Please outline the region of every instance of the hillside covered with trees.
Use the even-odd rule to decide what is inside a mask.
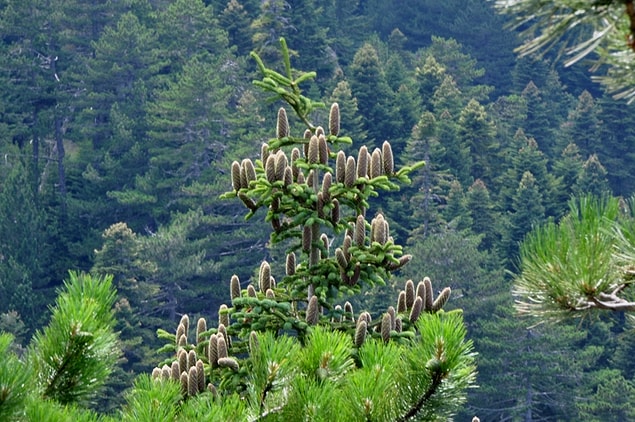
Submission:
[[[148,373],[167,357],[156,329],[173,330],[185,316],[216,321],[220,305],[231,302],[229,284],[233,276],[257,283],[262,262],[270,262],[273,272],[284,273],[286,256],[272,246],[272,227],[255,218],[247,220],[240,201],[219,198],[232,189],[232,163],[261,159],[261,145],[275,137],[281,100],[251,83],[262,78],[251,51],[272,67],[284,62],[278,39],[286,38],[293,68],[317,73],[303,84],[304,94],[315,101],[339,105],[343,133],[355,142],[337,146],[356,159],[362,144],[371,152],[389,140],[398,167],[425,160],[426,165],[410,173],[411,184],[369,199],[369,208],[391,218],[391,236],[414,257],[382,286],[368,287],[347,297],[354,308],[380,314],[409,280],[432,279],[436,288],[450,287],[453,295],[444,310],[462,309],[467,337],[473,344],[478,375],[455,419],[508,420],[629,420],[635,398],[635,367],[631,361],[632,329],[623,314],[604,315],[547,326],[517,317],[512,294],[512,276],[520,270],[521,242],[534,227],[559,220],[571,213],[571,198],[588,195],[630,198],[635,192],[635,135],[631,108],[601,91],[581,64],[566,69],[549,55],[516,57],[513,50],[522,42],[488,1],[420,1],[136,0],[100,2],[77,0],[4,0],[0,2],[0,181],[0,330],[13,334],[12,350],[22,357],[36,332],[49,323],[55,298],[71,270],[110,280],[115,290],[113,331],[118,331],[122,353],[102,395],[88,404],[99,412],[115,414],[137,374]],[[328,128],[330,107],[317,108],[303,117],[289,112],[289,126],[298,135],[309,121]],[[0,350],[10,347],[2,336]]]

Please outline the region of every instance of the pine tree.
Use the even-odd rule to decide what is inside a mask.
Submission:
[[[436,134],[437,124],[433,114],[429,112],[424,112],[417,123],[413,128],[412,133],[407,142],[406,153],[410,159],[423,160],[427,164],[418,176],[414,176],[412,187],[405,188],[392,209],[398,210],[404,215],[411,215],[417,223],[415,227],[406,226],[406,234],[408,241],[412,242],[415,237],[425,237],[435,232],[443,231],[445,224],[442,215],[442,208],[447,202],[447,197],[451,176],[440,168],[439,157],[443,156],[445,151],[438,141]]]
[[[260,8],[258,16],[252,21],[250,30],[253,34],[252,39],[252,43],[255,51],[266,60],[275,60],[279,58],[278,52],[276,45],[277,39],[285,34],[290,25],[290,21],[287,2],[283,0],[265,0],[260,3]]]
[[[144,134],[144,120],[143,106],[147,98],[148,92],[152,87],[147,84],[165,63],[156,56],[157,35],[153,30],[147,27],[139,16],[129,12],[122,15],[115,25],[106,28],[94,45],[94,56],[87,64],[83,78],[86,82],[88,94],[80,103],[80,110],[78,120],[78,135],[90,141],[94,149],[122,148],[117,145],[109,145],[112,127],[109,123],[113,105],[117,103],[120,112],[133,122],[134,126],[130,128],[137,139]]]
[[[537,183],[542,187],[543,205],[547,216],[560,216],[557,210],[559,205],[554,201],[556,194],[561,191],[562,187],[558,181],[548,170],[548,161],[535,139],[531,138],[522,139],[522,135],[518,140],[524,142],[516,155],[514,153],[511,157],[513,169],[519,177],[516,178],[518,181],[524,172],[529,171],[535,178]]]
[[[357,0],[333,0],[331,6],[325,6],[325,12],[327,17],[328,27],[328,36],[330,40],[330,46],[336,56],[338,62],[342,66],[348,66],[352,60],[357,49],[361,46],[370,26],[368,19],[362,12],[364,6],[363,1]]]
[[[554,157],[559,155],[566,144],[562,139],[560,128],[567,116],[568,104],[567,96],[562,94],[562,86],[552,87],[553,83],[549,84],[545,81],[540,84],[531,78],[522,89],[520,94],[526,103],[527,116],[522,126],[522,128],[527,135],[534,138],[549,157]]]
[[[525,126],[524,122],[527,117],[527,104],[525,98],[516,94],[498,97],[494,102],[489,105],[488,111],[493,120],[496,122],[497,134],[500,140],[501,148],[505,148],[510,139],[513,139],[514,135],[517,131]]]
[[[441,112],[437,119],[437,129],[439,144],[443,146],[445,152],[442,157],[439,157],[439,167],[450,172],[459,181],[461,185],[468,185],[472,184],[470,149],[470,145],[463,142],[459,135],[461,128],[458,122],[457,116],[446,110]]]
[[[629,122],[632,117],[628,108],[623,106],[622,102],[605,95],[597,100],[600,111],[599,119],[601,120],[600,135],[601,140],[598,155],[608,172],[607,175],[613,194],[627,197],[635,193],[635,186],[629,170],[634,166],[633,162],[635,158],[633,144],[635,139],[632,126]]]
[[[447,75],[444,67],[437,61],[433,55],[428,54],[423,57],[420,64],[415,69],[415,79],[417,84],[418,92],[422,102],[422,106],[424,109],[431,110],[432,106],[431,100],[435,91],[445,79]]]
[[[174,82],[170,83],[163,89],[155,93],[155,99],[147,105],[149,123],[153,128],[148,134],[149,141],[150,167],[137,188],[143,196],[148,195],[153,197],[153,202],[160,206],[153,211],[156,221],[165,222],[169,219],[164,214],[173,211],[182,211],[186,209],[182,204],[184,193],[182,187],[190,185],[195,181],[202,183],[214,181],[212,177],[214,163],[222,163],[221,159],[226,148],[230,125],[228,103],[233,88],[223,80],[233,71],[223,66],[230,57],[213,57],[205,52],[188,60]]]
[[[107,392],[100,398],[98,407],[104,413],[109,413],[124,402],[119,393],[132,385],[135,375],[151,370],[152,363],[156,358],[156,350],[159,346],[155,333],[160,326],[160,321],[156,316],[162,300],[160,286],[152,277],[156,270],[157,263],[145,260],[142,248],[142,240],[124,223],[117,223],[105,230],[102,236],[104,240],[102,247],[95,251],[95,262],[90,274],[100,277],[112,276],[113,285],[117,290],[117,298],[114,306],[116,322],[122,356],[106,384]]]
[[[468,212],[464,190],[460,182],[455,179],[450,184],[447,199],[447,206],[445,207],[443,215],[449,226],[461,232],[469,228],[472,223]]]
[[[54,256],[54,250],[47,244],[46,215],[29,180],[27,167],[18,159],[12,157],[10,166],[3,168],[2,187],[0,191],[0,248],[1,252],[0,267],[0,313],[15,311],[20,318],[26,322],[29,332],[42,325],[47,312],[42,312],[47,303],[47,295],[51,290],[48,284],[53,282],[52,275],[46,265]]]
[[[632,419],[635,415],[631,404],[635,397],[635,386],[631,380],[625,379],[618,369],[607,369],[599,373],[594,381],[595,385],[590,395],[584,398],[585,400],[577,404],[581,418],[595,419],[609,421],[624,421]]]
[[[460,90],[464,93],[466,98],[482,102],[486,101],[493,87],[478,84],[477,80],[482,77],[485,71],[483,68],[477,68],[477,61],[468,54],[464,53],[462,45],[452,38],[448,39],[436,36],[432,36],[432,43],[426,50],[427,53],[433,56],[443,67],[448,75],[452,76]]]
[[[458,116],[465,103],[465,98],[459,89],[454,78],[450,75],[445,75],[439,85],[434,90],[431,100],[432,109],[437,113],[448,113],[454,116]]]

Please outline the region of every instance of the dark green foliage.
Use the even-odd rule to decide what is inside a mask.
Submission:
[[[386,139],[394,139],[399,132],[399,128],[402,123],[400,117],[394,107],[394,94],[387,82],[386,77],[380,65],[379,58],[377,51],[371,44],[365,43],[356,53],[353,61],[350,66],[350,85],[353,96],[357,99],[359,112],[364,123],[364,128],[370,141],[377,146]],[[402,151],[401,147],[396,150]],[[382,122],[381,126],[378,122]]]
[[[235,46],[238,55],[248,55],[251,50],[252,40],[253,35],[248,12],[242,4],[237,0],[230,0],[225,5],[219,18],[220,26],[227,31],[228,40],[230,45]],[[217,8],[216,10],[221,10]]]
[[[592,95],[589,92],[585,91],[578,97],[577,102],[570,112],[567,120],[565,133],[572,142],[579,146],[582,157],[588,157],[593,154],[597,154],[600,148],[601,142],[600,132],[601,130],[601,123],[600,118],[601,110]]]
[[[367,136],[363,126],[363,121],[359,111],[357,98],[354,97],[349,84],[346,80],[343,80],[338,82],[330,96],[329,99],[331,103],[338,103],[340,109],[341,129],[344,132],[350,134],[351,138],[357,139],[361,142],[365,141]]]
[[[108,228],[103,235],[104,242],[102,248],[95,251],[95,264],[90,272],[99,276],[111,275],[118,294],[115,306],[116,329],[119,334],[119,347],[121,348],[122,356],[107,383],[105,393],[98,402],[98,408],[104,412],[121,405],[123,398],[117,392],[129,388],[135,375],[152,369],[148,363],[155,358],[158,345],[154,334],[162,319],[155,316],[163,301],[160,294],[160,285],[152,275],[156,272],[156,263],[147,258],[141,241],[136,234],[123,223],[119,223]]]
[[[477,101],[472,98],[462,111],[458,117],[459,130],[458,133],[462,144],[468,147],[470,151],[468,164],[473,180],[480,179],[487,183],[491,181],[494,175],[496,168],[496,157],[500,146],[496,141],[494,136],[495,132],[495,128],[484,107]]]
[[[598,156],[607,171],[607,176],[612,192],[616,195],[628,197],[635,191],[633,180],[628,169],[633,167],[634,152],[632,126],[629,122],[631,116],[629,107],[625,107],[608,96],[604,96],[596,100],[596,104],[600,111],[599,119],[603,122],[600,127],[600,141]]]
[[[482,250],[493,251],[500,240],[500,214],[496,211],[488,189],[481,180],[477,180],[467,190],[465,202],[466,214],[469,215],[469,228],[473,234],[482,236],[480,247]]]
[[[541,187],[531,172],[527,171],[523,174],[512,200],[512,209],[509,218],[509,226],[504,235],[504,241],[508,252],[512,251],[511,256],[516,256],[516,252],[519,244],[524,238],[535,226],[544,221],[545,215],[544,198]]]
[[[631,380],[625,379],[618,369],[612,370],[608,369],[600,372],[597,376],[597,379],[593,381],[591,393],[587,398],[578,405],[579,410],[582,417],[613,421],[629,420],[635,416],[630,405],[635,398],[635,387]]]
[[[596,154],[592,154],[587,161],[583,164],[581,173],[579,175],[573,187],[573,191],[576,196],[581,196],[588,194],[600,197],[610,193],[610,189],[607,177],[607,172],[603,165],[600,162]]]
[[[167,222],[169,218],[166,212],[183,211],[182,198],[185,194],[179,186],[191,184],[195,181],[206,183],[212,181],[213,174],[219,170],[211,165],[220,162],[227,145],[230,124],[227,104],[233,87],[225,82],[232,77],[232,56],[213,57],[206,53],[202,53],[188,60],[183,66],[183,71],[176,75],[176,80],[155,93],[156,97],[147,107],[148,113],[148,121],[152,128],[148,133],[150,164],[148,172],[136,180],[137,189],[127,192],[120,192],[119,196],[136,195],[157,205],[154,217],[156,221]]]
[[[516,93],[521,95],[526,104],[526,120],[513,130],[522,128],[527,136],[533,137],[543,150],[551,156],[559,154],[566,145],[560,132],[562,123],[566,120],[570,105],[572,102],[571,95],[566,92],[556,73],[550,69],[547,62],[528,58],[519,60],[513,73],[515,79]]]
[[[46,303],[45,292],[50,290],[47,285],[51,280],[46,268],[52,257],[53,252],[47,244],[46,213],[42,208],[37,193],[28,179],[28,170],[21,160],[14,160],[13,165],[4,167],[3,183],[4,185],[0,191],[0,250],[2,250],[2,265],[0,265],[0,308],[4,311],[16,311],[27,324],[28,330],[33,330],[44,322],[45,313],[40,310]]]

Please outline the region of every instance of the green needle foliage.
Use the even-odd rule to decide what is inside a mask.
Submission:
[[[70,272],[64,289],[60,291],[55,304],[51,309],[51,320],[48,326],[36,333],[24,357],[18,356],[11,350],[12,335],[0,332],[0,421],[55,421],[90,422],[108,419],[86,408],[91,405],[114,367],[119,355],[117,336],[114,330],[113,306],[116,294],[110,277],[95,277],[82,273]]]
[[[222,197],[242,201],[247,210],[246,219],[264,213],[264,221],[272,227],[271,244],[286,247],[285,273],[279,277],[269,263],[263,260],[254,281],[243,284],[236,275],[228,283],[232,303],[220,305],[218,325],[212,326],[202,317],[195,323],[184,314],[175,333],[159,330],[159,336],[168,342],[161,350],[172,355],[152,371],[153,382],[179,386],[183,401],[178,414],[188,420],[209,419],[210,413],[224,420],[276,421],[311,420],[358,420],[375,421],[438,420],[456,412],[475,376],[474,358],[460,311],[444,312],[443,307],[450,295],[449,287],[435,295],[430,278],[424,278],[416,287],[411,279],[392,305],[386,304],[386,312],[374,317],[368,312],[356,312],[349,302],[341,303],[344,296],[382,285],[411,259],[392,238],[388,221],[380,212],[369,218],[369,199],[410,181],[409,174],[424,165],[423,161],[396,170],[390,142],[371,151],[364,145],[352,157],[337,149],[339,144],[350,144],[353,140],[340,134],[339,105],[331,105],[327,130],[311,122],[311,111],[321,106],[303,95],[299,84],[315,75],[292,70],[286,43],[281,39],[284,73],[270,69],[253,53],[263,79],[253,82],[289,105],[304,127],[300,136],[293,136],[285,107],[279,108],[275,138],[262,145],[260,159],[236,161],[231,165],[232,190]],[[140,408],[133,401],[128,409]]]
[[[3,356],[0,360],[0,420],[9,420],[24,407],[26,399],[31,389],[29,384],[30,378],[30,374],[25,366],[9,350],[13,340],[13,335],[3,332],[0,336],[0,356]]]
[[[180,386],[175,383],[156,383],[146,374],[142,374],[136,380],[133,389],[128,392],[126,397],[127,405],[123,410],[122,421],[163,421],[167,422],[176,420],[176,414],[177,406],[181,398]]]
[[[633,207],[615,198],[586,196],[570,202],[570,213],[558,223],[551,223],[538,227],[529,233],[521,245],[520,256],[520,272],[515,278],[514,293],[517,297],[517,308],[521,313],[537,316],[544,319],[559,319],[569,316],[581,316],[590,310],[635,311],[635,303],[629,301],[628,290],[633,281],[633,220],[623,214]]]
[[[44,397],[63,404],[74,403],[86,403],[96,396],[111,371],[118,357],[117,337],[113,329],[115,323],[112,309],[116,295],[112,285],[112,277],[95,277],[84,274],[69,272],[69,279],[65,284],[65,290],[60,293],[52,310],[52,319],[48,326],[36,334],[30,347],[28,361],[36,375],[36,384]]]

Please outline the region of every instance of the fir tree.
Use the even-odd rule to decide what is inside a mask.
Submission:
[[[452,411],[473,374],[469,343],[465,339],[460,313],[441,310],[451,292],[447,288],[435,296],[430,279],[423,280],[416,289],[410,280],[396,304],[374,320],[369,312],[355,312],[350,303],[337,305],[343,292],[353,293],[387,282],[391,273],[411,260],[394,241],[382,213],[367,221],[368,199],[379,191],[396,189],[398,182],[409,182],[408,174],[423,165],[422,161],[396,170],[390,142],[371,152],[363,145],[355,158],[334,149],[351,139],[341,135],[339,105],[331,105],[327,130],[312,124],[308,116],[317,104],[301,94],[299,82],[314,75],[298,73],[291,68],[286,43],[282,40],[283,74],[268,68],[254,55],[264,79],[254,83],[280,96],[306,125],[304,135],[295,136],[284,107],[278,110],[276,137],[263,144],[259,160],[244,159],[231,165],[232,190],[223,197],[240,199],[248,210],[248,219],[264,208],[266,221],[272,226],[271,245],[286,245],[284,276],[277,276],[277,267],[263,260],[256,277],[244,283],[235,274],[229,284],[231,303],[220,305],[218,326],[200,318],[196,323],[184,314],[175,333],[160,331],[161,338],[170,339],[163,350],[172,352],[172,357],[152,372],[157,391],[165,383],[179,384],[186,403],[181,410],[185,414],[195,414],[209,403],[215,413],[233,411],[235,416],[250,414],[270,420],[290,420],[301,414],[316,420],[363,419],[407,421],[413,417],[427,419]],[[237,407],[238,396],[243,404]]]
[[[477,235],[482,235],[482,240],[480,246],[481,249],[491,251],[495,246],[499,244],[499,232],[501,228],[497,225],[498,217],[493,201],[491,200],[489,191],[481,179],[477,179],[468,190],[466,196],[465,207],[471,223],[470,227],[472,232]]]
[[[572,143],[567,146],[562,152],[561,156],[553,163],[553,172],[554,174],[560,182],[562,189],[558,194],[556,202],[560,204],[566,203],[570,198],[581,171],[584,162],[581,156],[578,146]]]
[[[364,123],[364,128],[368,135],[368,139],[377,147],[386,139],[393,139],[396,133],[398,133],[401,122],[396,114],[393,101],[394,95],[388,84],[379,60],[378,52],[370,43],[366,43],[358,50],[350,67],[350,75],[349,79],[353,96],[357,99],[359,111]],[[403,145],[395,151],[403,151]],[[377,122],[384,122],[379,126]]]
[[[581,173],[579,174],[573,189],[574,194],[579,197],[589,194],[600,197],[610,193],[610,189],[607,178],[607,172],[603,165],[600,162],[596,154],[592,154],[587,161],[583,164]]]
[[[600,115],[601,111],[594,98],[588,91],[584,91],[578,98],[574,108],[570,112],[565,127],[565,133],[570,141],[576,144],[580,149],[581,154],[586,158],[592,154],[598,154],[600,148],[601,142],[600,134],[602,122],[600,120]]]
[[[227,32],[230,45],[235,46],[237,55],[247,55],[251,51],[252,41],[252,35],[249,16],[242,4],[237,0],[229,0],[223,10],[219,18],[220,24]]]
[[[496,162],[495,157],[500,146],[497,144],[494,136],[495,128],[484,107],[475,100],[471,100],[462,111],[458,119],[459,128],[459,134],[462,144],[470,147],[470,154],[471,166],[470,173],[474,180],[481,179],[487,183],[491,181],[495,172],[495,168]]]
[[[504,241],[506,245],[506,257],[511,258],[517,254],[519,244],[527,233],[536,225],[543,222],[545,217],[545,209],[543,202],[542,189],[537,183],[535,177],[527,170],[522,176],[515,194],[513,198],[513,211],[510,216],[510,225],[509,229],[505,235]]]

